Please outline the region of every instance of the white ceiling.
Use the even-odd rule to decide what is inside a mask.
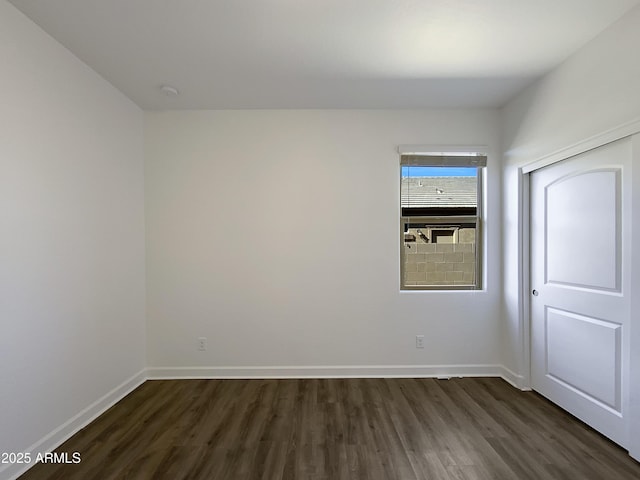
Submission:
[[[554,67],[637,4],[640,0],[10,0],[13,4],[144,109],[285,108],[391,108],[500,106],[529,83]],[[158,88],[163,84],[174,85],[182,94],[174,98],[163,96]]]

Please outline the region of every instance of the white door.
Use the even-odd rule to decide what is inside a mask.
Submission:
[[[630,194],[631,139],[626,138],[533,172],[531,176],[531,347],[532,388],[622,446],[627,444],[627,409],[629,360]]]

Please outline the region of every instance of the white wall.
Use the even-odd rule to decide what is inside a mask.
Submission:
[[[500,270],[500,241],[499,218],[500,174],[497,159],[497,117],[494,111],[307,111],[197,111],[151,112],[146,114],[146,196],[148,288],[148,359],[152,374],[197,374],[198,369],[179,371],[157,367],[202,367],[202,375],[240,374],[381,373],[382,369],[340,369],[298,370],[294,367],[490,365],[499,364]],[[400,144],[489,145],[486,292],[399,292],[399,158],[395,148]],[[196,351],[196,338],[208,337],[208,351]],[[415,349],[416,334],[425,334],[425,350]],[[252,366],[289,368],[259,371]],[[405,367],[385,373],[411,373]],[[467,372],[482,371],[478,367],[462,369]],[[427,368],[416,372],[436,372]]]
[[[51,445],[39,441],[143,369],[145,365],[143,146],[143,112],[5,1],[0,1],[0,224],[0,452],[23,452],[35,443],[43,448]],[[64,428],[48,439],[54,441],[66,433]]]
[[[503,327],[503,360],[506,366],[526,377],[523,344],[524,332],[522,326],[521,306],[518,302],[518,292],[521,285],[519,264],[519,232],[522,220],[518,200],[520,196],[518,168],[539,158],[636,119],[640,118],[640,96],[637,89],[640,84],[640,56],[637,51],[640,40],[640,7],[635,9],[548,75],[510,102],[503,110],[502,125],[504,156],[504,183],[503,204],[504,242],[505,321]],[[639,308],[634,308],[632,333],[636,356],[640,345],[640,325]],[[637,363],[632,368],[632,385],[637,405],[640,398],[640,370]],[[640,419],[636,418],[635,446],[636,458],[640,457]],[[638,213],[634,209],[634,245],[640,245],[640,237],[637,230],[640,220]],[[634,174],[634,203],[640,193],[639,175]],[[638,272],[640,264],[636,255],[632,272]],[[639,294],[638,283],[631,287]],[[634,160],[634,171],[638,161],[637,156]]]

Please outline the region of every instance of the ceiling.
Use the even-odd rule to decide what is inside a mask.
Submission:
[[[550,70],[639,3],[636,0],[10,0],[20,10],[144,109],[304,108],[368,108],[491,107],[500,106],[534,80]],[[178,97],[164,96],[159,89],[165,83],[181,90]]]

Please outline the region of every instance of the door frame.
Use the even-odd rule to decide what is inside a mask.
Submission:
[[[531,277],[531,212],[530,181],[532,172],[627,137],[632,137],[631,184],[640,189],[640,118],[632,121],[598,134],[539,158],[518,168],[518,203],[519,215],[518,238],[519,243],[518,254],[520,288],[518,302],[520,321],[520,363],[522,369],[519,388],[523,390],[531,390],[531,308],[530,299]],[[634,459],[640,461],[640,440],[634,443],[632,433],[640,434],[640,386],[630,385],[626,395],[630,397],[635,394],[636,400],[634,405],[630,398],[626,399],[629,411],[630,438],[629,453]],[[640,191],[636,191],[631,197],[631,245],[640,238]],[[633,368],[633,358],[640,358],[640,325],[631,325],[630,332],[631,368]],[[640,270],[631,268],[631,288],[640,290]],[[640,311],[640,295],[631,295],[631,313]],[[631,265],[640,265],[640,248],[631,249]],[[633,384],[634,374],[632,370],[629,383]],[[636,321],[640,323],[640,316]]]

